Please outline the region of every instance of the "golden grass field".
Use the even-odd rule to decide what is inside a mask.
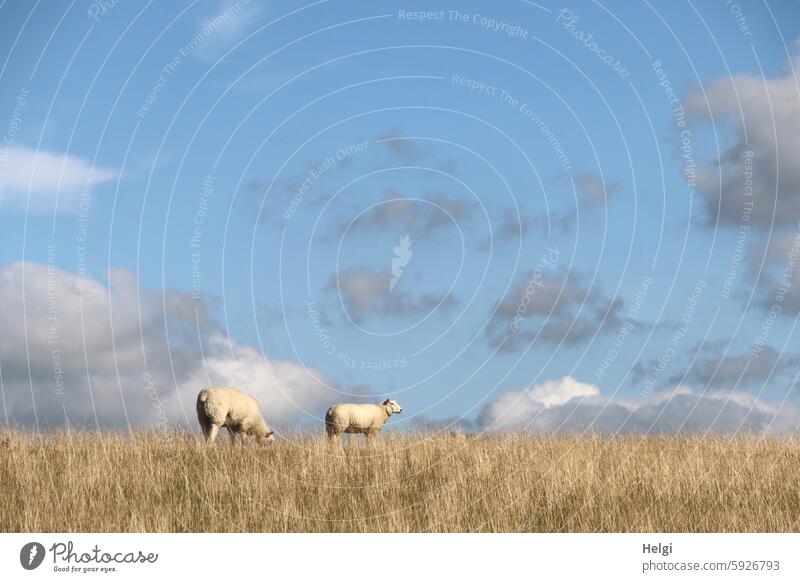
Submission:
[[[752,437],[536,437],[512,435],[465,438],[431,434],[408,435],[386,432],[370,447],[355,437],[341,447],[329,447],[320,435],[287,437],[271,445],[232,445],[223,437],[211,448],[201,445],[196,435],[59,433],[38,436],[18,431],[0,432],[0,527],[1,531],[218,532],[675,532],[800,532],[800,440],[775,440]]]

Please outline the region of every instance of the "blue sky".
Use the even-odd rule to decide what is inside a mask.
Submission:
[[[468,428],[525,426],[533,429],[734,430],[796,427],[798,354],[792,341],[800,303],[792,260],[800,179],[790,161],[800,150],[800,92],[795,74],[800,23],[794,3],[497,3],[240,2],[176,3],[76,2],[60,5],[10,1],[0,4],[0,129],[5,135],[0,186],[0,261],[7,312],[0,317],[12,334],[0,343],[5,421],[43,426],[72,422],[101,426],[193,423],[193,395],[210,382],[236,385],[260,398],[267,420],[286,426],[313,425],[330,402],[395,397],[405,408],[399,427],[461,423]]]

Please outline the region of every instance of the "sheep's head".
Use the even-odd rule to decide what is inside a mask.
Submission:
[[[385,408],[386,406],[387,411],[390,416],[393,414],[398,414],[402,412],[402,408],[396,401],[389,399],[385,400],[382,404]]]
[[[274,442],[275,438],[274,437],[274,431],[271,430],[267,432],[258,436],[258,439],[257,439],[259,443],[270,443]]]

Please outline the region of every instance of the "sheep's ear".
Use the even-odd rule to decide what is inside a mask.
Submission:
[[[267,438],[273,435],[274,433],[274,431],[272,431],[268,432],[265,436],[265,438]]]
[[[386,399],[382,404],[384,405],[388,405],[390,403],[390,399]]]

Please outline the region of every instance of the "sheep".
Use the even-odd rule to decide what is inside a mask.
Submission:
[[[325,418],[326,432],[330,442],[337,441],[340,433],[362,433],[369,442],[383,426],[389,417],[393,414],[399,414],[402,410],[401,406],[394,400],[387,399],[380,404],[361,404],[349,403],[335,404],[328,409]]]
[[[204,389],[199,392],[196,405],[198,418],[206,443],[212,444],[215,440],[221,427],[226,427],[232,443],[236,442],[237,434],[243,442],[245,436],[254,435],[259,443],[274,441],[274,433],[265,422],[260,412],[258,402],[253,398],[236,389],[227,387],[214,387]]]

